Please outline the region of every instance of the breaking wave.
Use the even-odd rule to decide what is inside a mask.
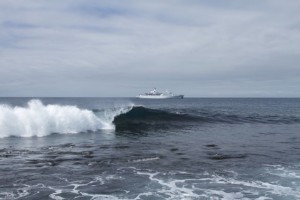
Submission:
[[[201,112],[195,113],[183,110],[186,114],[180,112],[176,112],[164,110],[147,108],[142,106],[128,105],[115,108],[98,109],[88,110],[69,105],[45,105],[39,100],[30,100],[25,107],[12,107],[4,104],[0,105],[0,138],[12,136],[22,137],[43,136],[49,135],[53,133],[67,134],[101,130],[106,129],[132,131],[140,132],[151,129],[166,129],[183,127],[183,125],[207,123],[228,123],[232,124],[241,123],[283,124],[291,124],[300,123],[300,118],[297,116],[290,116],[250,115],[232,115],[223,113],[207,112]]]
[[[107,111],[101,116],[97,115],[92,111],[85,109],[81,109],[75,106],[49,105],[45,105],[39,100],[32,100],[28,102],[26,107],[13,107],[6,105],[0,105],[0,138],[12,136],[22,137],[45,136],[54,133],[66,134],[100,130],[101,129],[114,129],[115,127],[112,122],[115,116],[127,111],[126,109],[132,109],[129,107],[125,108],[121,108],[117,110]]]

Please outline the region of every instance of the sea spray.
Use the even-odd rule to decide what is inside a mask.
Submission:
[[[30,100],[25,107],[13,107],[6,105],[0,105],[0,138],[12,136],[22,137],[45,136],[52,133],[69,134],[90,131],[94,131],[102,129],[114,129],[115,127],[112,122],[115,116],[128,111],[132,108],[133,105],[122,108],[105,111],[103,116],[86,109],[81,109],[75,106],[49,105],[45,105],[39,100]]]

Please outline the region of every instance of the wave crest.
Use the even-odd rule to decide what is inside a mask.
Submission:
[[[141,106],[135,106],[126,112],[115,116],[113,122],[116,126],[116,130],[128,130],[138,132],[150,129],[161,129],[178,128],[182,127],[186,125],[215,124],[242,124],[246,123],[251,124],[295,124],[300,123],[300,118],[297,116],[271,115],[235,114],[231,114],[219,112],[193,112],[189,110],[188,111],[184,110],[184,112],[172,112],[167,110],[153,109]],[[183,114],[185,112],[190,114]]]
[[[45,136],[54,133],[60,133],[65,134],[72,133],[76,133],[88,131],[95,131],[101,129],[115,129],[114,125],[112,121],[115,115],[121,114],[116,111],[103,117],[98,116],[90,110],[82,109],[75,106],[48,105],[44,105],[40,100],[32,100],[28,102],[26,107],[12,107],[5,105],[0,105],[0,138],[12,136],[22,137]]]

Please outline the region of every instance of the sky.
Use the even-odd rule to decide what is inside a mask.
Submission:
[[[183,94],[188,97],[300,97],[300,0],[155,0],[17,0],[0,0],[0,96],[44,96],[97,97],[131,97],[156,88],[162,91],[167,89],[175,93]]]

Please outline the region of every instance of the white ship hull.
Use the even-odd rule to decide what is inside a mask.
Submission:
[[[165,95],[161,94],[163,95],[141,95],[137,96],[137,98],[144,99],[183,99],[184,95]]]

